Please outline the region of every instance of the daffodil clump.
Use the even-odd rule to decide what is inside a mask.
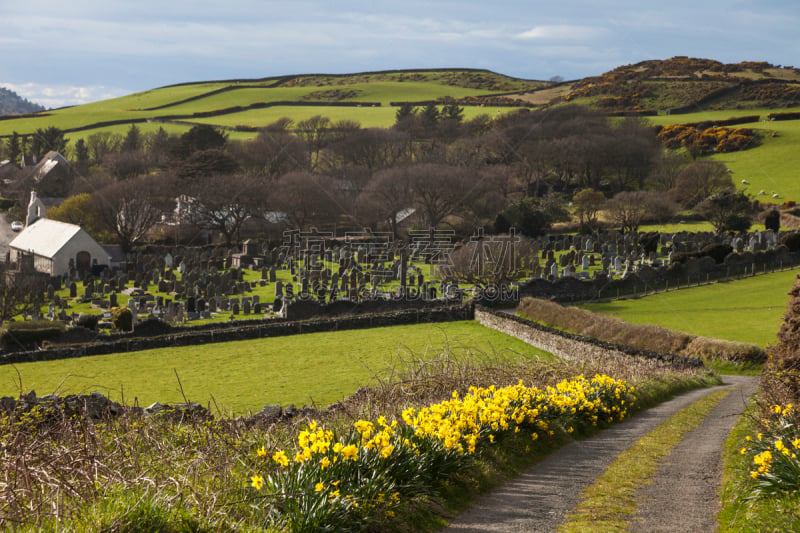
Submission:
[[[571,433],[575,428],[622,420],[635,399],[624,381],[598,375],[591,379],[579,376],[543,390],[519,384],[507,387],[472,388],[462,397],[455,391],[449,400],[420,409],[409,408],[402,412],[402,422],[381,417],[375,422],[359,420],[342,436],[313,423],[298,433],[293,451],[257,449],[263,467],[250,478],[250,485],[263,497],[269,511],[269,520],[293,531],[361,529],[365,526],[391,518],[403,499],[433,494],[442,481],[471,464],[484,446],[490,446],[505,435],[524,433],[534,440],[552,435],[557,427]]]
[[[784,406],[774,405],[771,409],[771,417],[761,421],[765,428],[754,437],[746,436],[747,445],[740,450],[741,455],[751,455],[753,461],[750,475],[754,482],[753,496],[800,490],[800,431],[793,418],[795,408],[791,403]]]

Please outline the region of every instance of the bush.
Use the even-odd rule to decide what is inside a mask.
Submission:
[[[33,346],[37,346],[44,341],[51,341],[56,340],[62,336],[66,328],[64,324],[56,321],[39,320],[37,321],[7,322],[4,328],[0,334],[0,346],[4,350],[24,349]]]
[[[732,246],[719,243],[714,243],[706,246],[698,253],[698,257],[703,257],[707,256],[713,258],[717,264],[721,264],[728,255],[734,251]]]
[[[800,233],[796,232],[784,234],[780,239],[780,243],[788,248],[791,252],[795,252],[800,251]]]
[[[100,316],[95,314],[80,314],[77,320],[77,325],[84,328],[91,330],[97,330],[97,325],[100,319]]]
[[[112,310],[111,316],[113,325],[116,330],[126,332],[132,331],[133,327],[133,315],[131,310],[126,307],[117,307]]]
[[[706,360],[716,360],[729,361],[737,363],[763,363],[767,357],[766,351],[756,345],[706,337],[698,336],[693,339],[685,349],[682,354],[688,357],[697,357]]]

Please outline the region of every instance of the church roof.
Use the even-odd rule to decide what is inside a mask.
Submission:
[[[64,246],[82,230],[80,226],[43,218],[24,228],[16,238],[9,243],[9,247],[25,251],[32,251],[37,255],[49,258],[53,258]]]

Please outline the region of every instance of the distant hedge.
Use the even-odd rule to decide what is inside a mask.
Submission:
[[[56,340],[63,335],[66,330],[65,324],[59,321],[38,320],[36,321],[6,322],[2,330],[0,330],[0,346],[4,350],[23,346],[38,345],[43,341],[51,341]]]

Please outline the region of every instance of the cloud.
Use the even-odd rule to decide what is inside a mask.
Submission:
[[[118,97],[130,93],[122,89],[103,86],[48,85],[37,83],[24,83],[20,84],[0,82],[0,86],[6,87],[32,102],[51,108],[55,108],[86,103]]]
[[[540,26],[535,26],[529,30],[515,35],[516,39],[530,40],[563,41],[561,40],[580,41],[589,40],[601,37],[607,33],[605,29],[596,27],[577,25],[544,25]]]

